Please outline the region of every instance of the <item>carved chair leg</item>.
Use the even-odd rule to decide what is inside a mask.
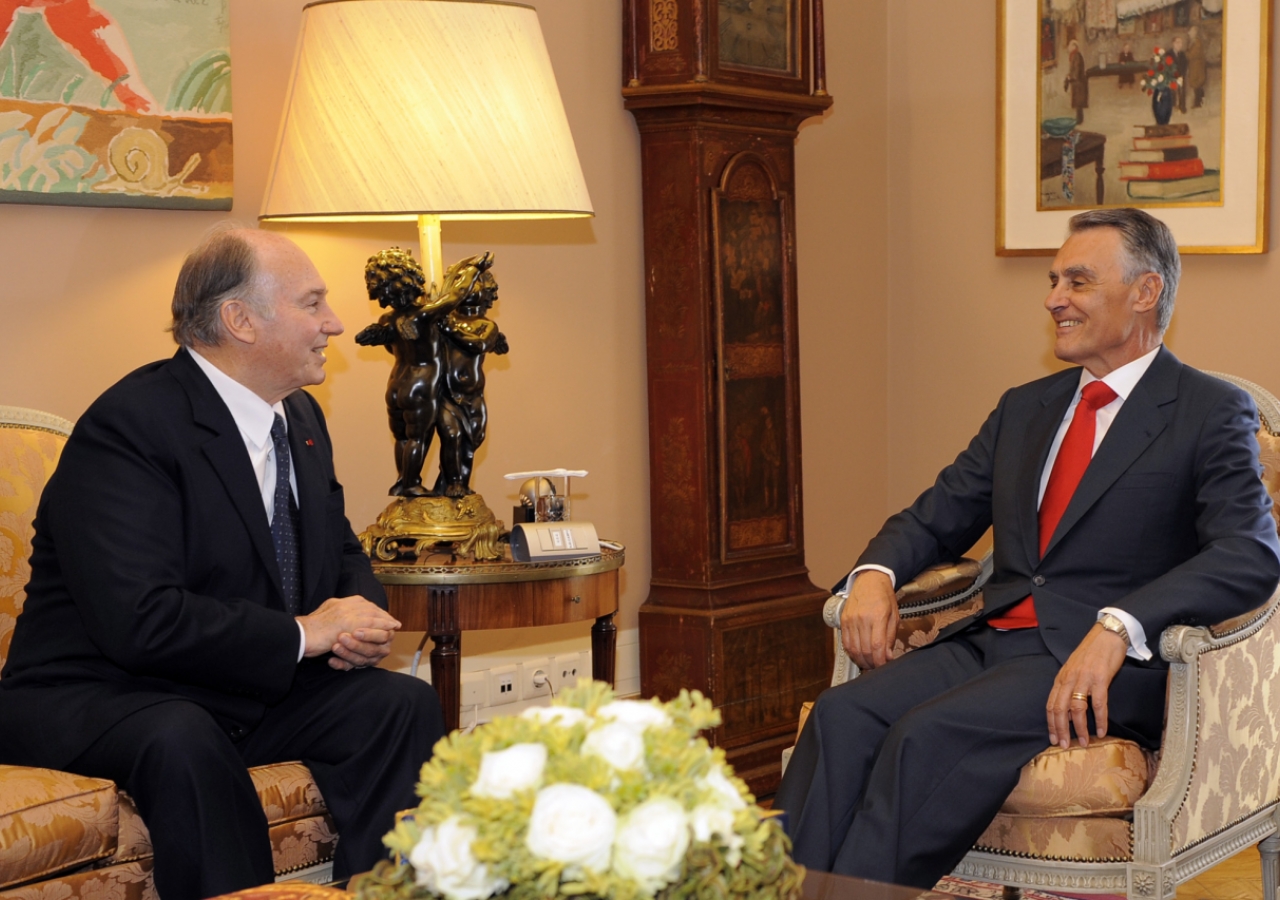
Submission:
[[[1022,892],[1019,887],[1006,885],[1002,889],[1002,900],[1021,900]]]
[[[1273,835],[1260,842],[1259,846],[1264,900],[1276,900],[1278,882],[1280,882],[1280,835]]]

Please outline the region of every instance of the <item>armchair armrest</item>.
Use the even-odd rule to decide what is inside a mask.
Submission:
[[[1263,607],[1212,627],[1171,626],[1160,637],[1160,653],[1170,664],[1169,690],[1160,764],[1150,790],[1135,806],[1135,836],[1143,836],[1135,850],[1135,859],[1160,861],[1228,828],[1275,807],[1280,798],[1280,760],[1275,753],[1257,753],[1259,746],[1275,746],[1280,740],[1280,694],[1274,689],[1280,664],[1280,590]]]
[[[982,601],[981,588],[992,573],[992,558],[989,552],[980,561],[964,558],[954,563],[940,564],[929,568],[897,590],[900,622],[893,650],[894,658],[910,650],[930,643],[946,625],[972,614],[981,609]],[[834,630],[836,662],[832,682],[833,687],[858,676],[858,668],[844,652],[840,635],[840,617],[847,597],[834,595],[824,604],[823,621]]]

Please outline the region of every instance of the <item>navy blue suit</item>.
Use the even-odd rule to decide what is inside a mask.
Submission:
[[[1006,392],[971,444],[909,508],[889,519],[857,562],[886,566],[903,582],[934,563],[956,559],[993,526],[994,566],[981,616],[949,625],[937,642],[821,695],[802,735],[774,805],[788,811],[798,861],[815,868],[929,888],[967,852],[1017,782],[1020,767],[1048,745],[1045,707],[1056,672],[1096,622],[1101,607],[1118,607],[1138,618],[1153,649],[1165,627],[1178,623],[1208,625],[1237,615],[1265,603],[1280,578],[1280,545],[1258,462],[1256,409],[1244,391],[1182,364],[1163,348],[1124,403],[1085,473],[1042,558],[1038,546],[1038,487],[1051,444],[1079,383],[1080,369],[1068,370]],[[1155,746],[1160,739],[1167,665],[1157,657],[1147,663],[1127,659],[1109,688],[1110,733]],[[998,633],[981,622],[1031,594],[1035,599],[1039,629]]]
[[[56,768],[113,778],[134,794],[155,843],[157,888],[167,900],[235,889],[271,879],[270,845],[244,766],[300,758],[310,765],[341,832],[337,868],[367,868],[383,853],[378,838],[391,827],[394,810],[412,804],[415,773],[443,732],[438,700],[426,683],[377,669],[337,672],[321,657],[297,662],[300,630],[283,605],[278,567],[262,496],[239,429],[213,386],[187,352],[142,368],[106,391],[79,420],[39,504],[27,596],[0,684],[0,762]],[[300,390],[284,400],[298,496],[303,613],[310,613],[330,597],[359,594],[385,608],[386,598],[345,517],[343,492],[334,475],[331,444],[320,408]],[[233,809],[215,810],[226,797],[234,798]]]

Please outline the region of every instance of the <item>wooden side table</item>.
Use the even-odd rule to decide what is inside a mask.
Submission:
[[[616,549],[602,546],[600,556],[551,562],[519,563],[509,559],[487,562],[443,558],[440,564],[427,563],[373,562],[374,573],[386,590],[390,611],[408,631],[421,631],[434,642],[430,655],[432,681],[442,703],[446,728],[452,730],[459,726],[461,641],[462,631],[533,627],[592,620],[592,678],[615,683],[616,627],[613,620],[618,608],[618,571],[624,563],[625,551],[619,544]]]

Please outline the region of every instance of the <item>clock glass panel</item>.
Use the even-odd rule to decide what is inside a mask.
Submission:
[[[791,69],[791,8],[795,0],[719,0],[719,57],[722,64],[786,72]]]

